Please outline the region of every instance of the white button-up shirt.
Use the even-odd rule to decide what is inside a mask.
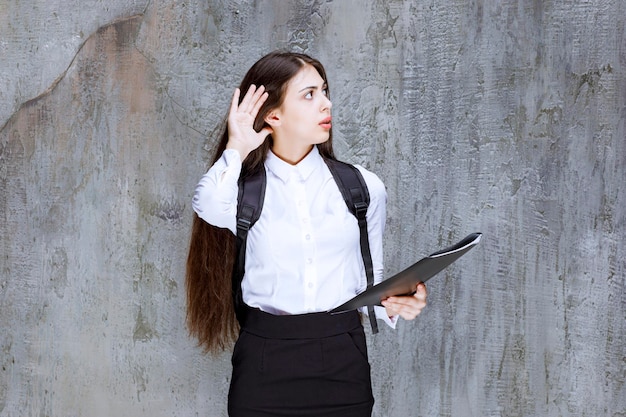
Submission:
[[[248,305],[273,314],[298,314],[331,310],[366,289],[366,277],[360,247],[360,236],[357,220],[349,211],[333,177],[315,146],[306,157],[296,165],[287,164],[270,151],[265,162],[267,177],[265,198],[260,218],[249,231],[247,239],[245,273],[242,283],[243,300]],[[226,150],[220,158],[201,179],[196,188],[192,204],[199,217],[217,227],[227,228],[236,234],[236,223],[238,180],[241,170],[240,154],[234,150]],[[382,239],[386,214],[386,193],[384,185],[377,176],[357,165],[364,178],[370,195],[370,204],[367,211],[367,223],[375,282],[381,282],[383,269]],[[376,315],[394,328],[396,319],[389,319],[383,307],[376,307]]]

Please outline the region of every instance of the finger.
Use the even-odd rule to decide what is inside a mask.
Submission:
[[[403,318],[407,320],[412,320],[420,314],[422,310],[425,306],[425,304],[422,305],[404,306],[400,308],[399,315]]]
[[[259,97],[263,93],[264,87],[262,86],[257,88],[253,83],[249,88],[240,105],[239,106],[239,111],[242,112],[251,114],[255,104]]]
[[[268,127],[266,126],[259,131],[258,135],[264,139],[270,134],[273,133],[273,129],[270,127]]]
[[[261,107],[265,102],[267,99],[269,95],[267,92],[263,92],[263,87],[262,87],[258,90],[262,93],[261,94],[254,103],[254,105],[250,114],[252,115],[255,119]]]
[[[267,127],[262,128],[257,134],[258,136],[258,142],[261,143],[262,143],[269,134],[273,133],[273,130],[269,127],[265,126]]]
[[[417,285],[416,291],[413,295],[413,297],[421,301],[426,301],[427,297],[427,291],[425,285],[421,283]]]
[[[385,307],[391,309],[403,318],[409,320],[411,320],[421,313],[422,309],[426,306],[426,301],[420,301],[410,295],[409,297],[391,297],[381,303],[385,306]]]
[[[386,300],[389,305],[398,310],[405,310],[405,311],[417,309],[421,309],[426,306],[426,300],[421,300],[413,296],[405,296],[403,297],[391,297]]]
[[[240,89],[238,88],[236,88],[234,93],[233,96],[230,108],[230,114],[234,114],[237,111],[240,94]]]
[[[422,310],[418,308],[414,308],[398,307],[394,308],[387,305],[386,307],[388,307],[393,315],[398,315],[401,317],[406,320],[412,320],[420,314]]]

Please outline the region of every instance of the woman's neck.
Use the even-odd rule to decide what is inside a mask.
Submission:
[[[292,165],[296,165],[306,157],[310,152],[313,148],[313,144],[303,148],[291,148],[279,147],[275,145],[272,148],[272,152],[279,158],[284,161]]]

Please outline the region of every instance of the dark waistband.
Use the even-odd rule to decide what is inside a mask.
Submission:
[[[275,339],[306,339],[330,337],[351,331],[358,328],[362,327],[360,317],[357,311],[353,310],[346,312],[332,315],[325,312],[294,315],[274,315],[255,308],[248,307],[242,329],[257,336]]]

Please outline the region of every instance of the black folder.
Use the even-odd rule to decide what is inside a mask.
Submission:
[[[408,295],[413,294],[418,283],[426,281],[437,274],[470,250],[479,243],[482,233],[472,233],[456,244],[434,253],[420,260],[416,263],[397,274],[359,294],[350,300],[329,312],[334,314],[356,309],[366,305],[380,305],[381,301],[391,296],[404,295]]]

